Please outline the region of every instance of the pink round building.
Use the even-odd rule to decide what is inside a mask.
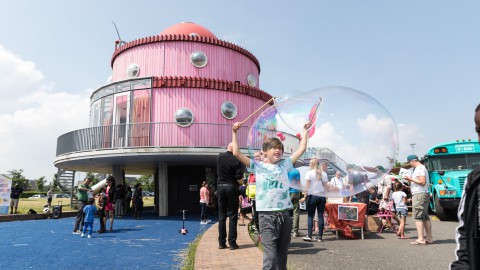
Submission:
[[[111,61],[112,73],[110,82],[92,93],[90,109],[90,127],[61,135],[58,139],[55,166],[59,168],[59,178],[68,180],[69,171],[78,171],[111,174],[121,183],[125,174],[154,175],[156,212],[162,216],[178,213],[180,209],[197,209],[199,184],[204,180],[213,182],[216,176],[216,158],[226,147],[231,140],[231,127],[233,123],[243,120],[273,97],[259,88],[260,63],[252,53],[232,43],[220,40],[206,28],[193,23],[179,23],[164,30],[159,35],[141,38],[130,42],[117,41]],[[248,120],[239,132],[240,148],[246,148],[246,138],[249,126],[253,122],[253,118]]]

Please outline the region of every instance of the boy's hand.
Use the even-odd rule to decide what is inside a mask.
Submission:
[[[236,132],[241,128],[242,124],[241,122],[236,122],[232,127],[233,132]]]
[[[308,130],[312,125],[312,124],[310,121],[304,124],[304,130]]]

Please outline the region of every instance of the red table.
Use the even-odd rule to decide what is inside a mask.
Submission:
[[[337,231],[339,230],[345,237],[351,238],[355,238],[353,233],[353,229],[356,228],[361,230],[362,240],[363,238],[363,230],[365,221],[366,209],[366,204],[360,203],[338,203],[326,202],[325,212],[328,216],[328,220],[326,224],[328,224],[328,228]]]

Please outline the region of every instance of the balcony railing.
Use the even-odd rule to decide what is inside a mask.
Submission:
[[[56,156],[69,153],[106,149],[126,148],[145,147],[179,147],[192,148],[197,147],[206,148],[213,147],[215,148],[227,146],[231,141],[232,126],[228,124],[202,123],[195,123],[188,127],[181,127],[172,121],[168,123],[140,123],[115,125],[94,127],[72,131],[62,135],[57,140],[57,147]],[[249,127],[244,125],[238,132],[239,148],[247,148],[247,139]],[[268,137],[274,137],[276,133],[273,131],[269,131]],[[254,149],[260,149],[262,145],[257,145]]]

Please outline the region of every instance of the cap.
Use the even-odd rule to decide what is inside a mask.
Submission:
[[[413,160],[419,160],[417,155],[412,154],[411,156],[410,154],[407,158],[407,162],[409,162]]]

